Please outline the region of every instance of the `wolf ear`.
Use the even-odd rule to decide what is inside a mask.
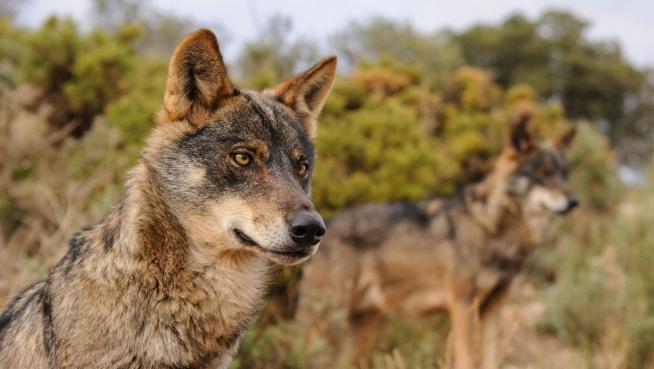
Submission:
[[[287,80],[268,92],[282,102],[296,111],[302,118],[305,131],[312,140],[316,133],[316,120],[322,108],[333,85],[335,79],[337,60],[335,56],[331,56],[322,60],[306,71],[289,80]]]
[[[564,152],[568,150],[574,140],[577,131],[576,127],[572,127],[562,135],[554,141],[556,147],[560,150]]]
[[[529,122],[531,119],[531,114],[520,114],[514,121],[512,125],[510,136],[510,144],[512,149],[516,152],[522,154],[526,153],[530,151],[534,148],[534,142],[532,137],[528,129]]]
[[[217,39],[212,31],[205,29],[200,29],[185,37],[175,49],[169,66],[163,105],[169,121],[176,121],[186,118],[191,124],[198,125],[205,123],[216,109],[218,104],[222,99],[234,95],[234,88],[228,76],[218,45]]]

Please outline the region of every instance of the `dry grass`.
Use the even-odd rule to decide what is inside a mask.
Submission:
[[[113,162],[111,155],[105,158],[106,154],[119,152],[120,141],[114,132],[101,124],[81,143],[67,138],[73,124],[54,132],[49,131],[46,119],[50,109],[41,106],[38,110],[28,109],[31,93],[24,90],[2,96],[0,108],[0,167],[0,258],[4,264],[0,271],[0,305],[4,305],[8,297],[16,294],[29,284],[45,276],[47,272],[66,251],[68,239],[81,227],[99,220],[112,204],[116,202],[121,192],[121,184],[128,159],[123,159]]]

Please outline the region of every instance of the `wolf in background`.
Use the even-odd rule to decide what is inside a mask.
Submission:
[[[398,314],[415,317],[423,316],[442,310],[449,311],[452,327],[448,352],[450,364],[459,369],[494,368],[499,367],[497,313],[515,276],[532,250],[539,244],[548,225],[555,216],[568,213],[579,204],[568,184],[569,165],[564,154],[576,134],[573,128],[555,141],[536,143],[528,131],[529,114],[523,112],[514,119],[509,137],[491,172],[481,182],[465,187],[458,196],[447,199],[432,199],[416,204],[365,205],[348,210],[332,219],[320,251],[304,270],[297,316],[301,324],[316,334],[326,337],[337,335],[338,323],[324,320],[340,310],[347,318],[348,332],[344,345],[353,351],[345,355],[356,356],[365,351],[382,314]]]
[[[226,368],[260,303],[269,275],[276,265],[301,263],[315,253],[325,230],[323,222],[309,199],[310,182],[314,158],[313,140],[316,132],[316,119],[335,80],[336,58],[329,57],[298,76],[264,93],[238,90],[230,81],[214,33],[200,29],[186,37],[175,50],[169,67],[162,112],[136,167],[131,171],[122,200],[99,224],[84,229],[71,238],[69,250],[44,281],[36,283],[15,297],[0,317],[0,369],[102,368],[141,369]]]

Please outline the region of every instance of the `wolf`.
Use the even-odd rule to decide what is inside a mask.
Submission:
[[[316,133],[316,120],[333,84],[336,71],[336,57],[328,57],[306,71],[272,89],[261,92],[238,90],[228,77],[215,34],[203,28],[190,34],[176,47],[169,66],[161,113],[135,168],[130,172],[123,198],[100,223],[83,229],[71,239],[68,252],[44,279],[17,295],[0,317],[0,368],[60,369],[93,368],[150,369],[227,368],[238,346],[239,340],[257,312],[270,275],[278,265],[299,264],[314,254],[325,231],[324,223],[310,200],[310,180],[315,157],[313,143]]]
[[[320,251],[303,270],[297,319],[315,335],[333,337],[342,334],[343,316],[346,321],[344,351],[351,356],[358,356],[365,351],[380,316],[397,314],[412,317],[420,317],[441,311],[449,312],[452,327],[448,352],[451,365],[459,369],[494,368],[498,367],[497,336],[497,312],[512,282],[527,257],[541,241],[545,230],[555,216],[568,213],[579,204],[568,182],[569,165],[565,153],[576,133],[573,128],[555,140],[537,142],[529,132],[530,114],[522,113],[510,123],[510,134],[490,173],[480,182],[466,186],[454,197],[446,199],[435,198],[418,203],[368,204],[345,211],[331,220]]]

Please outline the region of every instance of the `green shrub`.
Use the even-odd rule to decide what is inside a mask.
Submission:
[[[156,111],[160,109],[163,96],[164,84],[167,71],[167,64],[161,61],[152,61],[139,64],[133,77],[129,82],[126,93],[110,103],[106,108],[105,119],[113,126],[117,127],[126,143],[133,150],[139,150],[143,143],[145,138],[154,125]]]
[[[654,269],[650,266],[654,256],[654,231],[651,226],[654,221],[651,211],[650,184],[644,189],[630,191],[618,210],[610,215],[598,216],[594,208],[572,217],[556,239],[558,247],[551,262],[558,280],[546,290],[547,311],[540,325],[541,330],[556,335],[586,352],[591,365],[602,368],[605,352],[622,355],[623,368],[654,368],[654,337],[652,333],[654,312]]]
[[[569,155],[573,169],[572,183],[586,205],[598,211],[608,211],[620,201],[624,192],[624,187],[617,175],[616,161],[607,138],[585,121],[577,125],[578,131],[574,144]]]
[[[25,58],[26,50],[25,40],[26,34],[24,30],[17,28],[9,17],[0,16],[0,95],[4,89],[15,88],[17,83],[17,74],[16,70],[21,61]]]
[[[20,65],[21,80],[39,88],[44,102],[53,108],[49,121],[56,127],[62,127],[70,123],[76,124],[75,134],[79,135],[89,129],[94,118],[103,112],[107,104],[118,97],[124,92],[134,66],[137,61],[132,45],[138,34],[138,29],[125,27],[113,35],[99,29],[85,34],[80,33],[73,21],[52,17],[45,22],[41,28],[30,33],[27,37],[26,45],[27,49],[26,56]]]

